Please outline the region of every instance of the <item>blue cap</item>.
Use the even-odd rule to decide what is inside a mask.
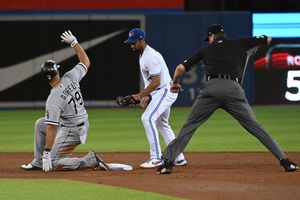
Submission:
[[[131,30],[130,31],[128,35],[128,39],[125,41],[123,42],[126,43],[130,44],[135,43],[140,40],[146,38],[146,34],[145,33],[142,29],[138,28],[135,28]]]

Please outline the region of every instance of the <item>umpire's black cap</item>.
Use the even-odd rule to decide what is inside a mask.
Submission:
[[[208,41],[209,36],[212,34],[221,33],[225,33],[225,31],[223,27],[224,26],[222,26],[218,24],[214,24],[210,25],[207,29],[207,36],[204,40],[204,41]]]

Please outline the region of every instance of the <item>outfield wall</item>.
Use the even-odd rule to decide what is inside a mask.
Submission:
[[[243,37],[251,36],[252,30],[252,21],[250,13],[246,12],[201,12],[203,13],[177,14],[171,14],[163,15],[165,14],[147,15],[146,18],[146,26],[148,34],[148,40],[151,41],[151,45],[161,52],[165,58],[172,75],[177,65],[190,56],[202,47],[206,46],[207,42],[203,41],[206,36],[206,27],[213,23],[218,23],[223,25],[227,33],[230,38]],[[199,67],[185,75],[182,80],[184,91],[180,94],[178,99],[175,104],[178,105],[190,105],[195,99],[201,86],[204,76],[202,67]],[[247,93],[247,97],[250,102],[254,102],[253,79],[253,71],[252,65],[248,67],[243,85]]]
[[[142,86],[139,76],[138,56],[130,50],[128,46],[123,43],[129,30],[134,27],[141,27],[146,30],[148,43],[162,53],[166,60],[172,74],[176,66],[198,49],[205,45],[204,40],[206,27],[212,23],[222,23],[230,37],[251,36],[251,15],[246,12],[209,12],[188,14],[179,13],[132,15],[80,14],[76,15],[64,14],[28,14],[24,15],[6,14],[0,16],[0,24],[2,28],[3,45],[2,52],[3,57],[0,66],[0,104],[4,107],[42,107],[50,89],[38,73],[41,65],[45,59],[55,59],[62,65],[62,74],[77,62],[77,58],[67,46],[60,43],[60,33],[67,29],[72,30],[81,43],[85,43],[85,47],[92,62],[92,68],[82,83],[82,90],[88,106],[113,106],[116,96],[136,93]],[[203,71],[200,67],[184,76],[182,82],[185,90],[179,97],[175,105],[190,106],[199,90],[203,75]],[[253,103],[253,94],[252,71],[250,66],[244,83],[248,99]],[[96,44],[91,43],[93,39],[106,37],[110,34],[116,34]]]

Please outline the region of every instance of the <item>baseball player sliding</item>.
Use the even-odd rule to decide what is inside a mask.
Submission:
[[[141,118],[146,133],[150,148],[150,159],[139,166],[143,168],[154,168],[163,164],[161,157],[161,149],[159,139],[158,131],[161,133],[166,144],[169,144],[175,137],[169,123],[170,108],[177,98],[177,94],[170,91],[171,78],[169,74],[169,71],[162,55],[148,45],[145,40],[146,36],[144,31],[138,28],[134,28],[129,33],[128,39],[124,42],[130,45],[131,49],[139,53],[139,59],[140,69],[144,82],[145,88],[137,94],[132,96],[134,102],[140,103],[141,107],[146,109],[145,110]],[[174,165],[179,166],[186,165],[187,162],[181,152],[175,160]],[[126,98],[119,98],[116,102],[123,106],[128,105],[126,102]],[[123,101],[126,104],[122,104]]]
[[[85,156],[81,158],[70,157],[76,147],[80,144],[85,143],[89,127],[88,115],[84,106],[83,98],[80,89],[79,83],[86,74],[90,65],[90,61],[86,53],[77,41],[76,37],[69,31],[65,31],[61,36],[62,42],[69,44],[75,51],[80,62],[71,70],[66,73],[61,77],[58,70],[59,66],[52,60],[48,60],[42,65],[41,72],[43,76],[47,79],[51,87],[51,91],[46,102],[46,110],[45,117],[37,120],[35,126],[35,136],[34,141],[35,145],[34,152],[34,158],[32,162],[21,166],[21,168],[27,170],[42,169],[47,172],[53,170],[73,170],[91,168],[102,168],[108,171],[108,167],[101,158],[91,151]]]

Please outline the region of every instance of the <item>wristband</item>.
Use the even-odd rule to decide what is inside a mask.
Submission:
[[[71,47],[73,47],[78,43],[76,39],[73,41],[72,40]]]
[[[44,151],[50,152],[51,150],[51,148],[46,148],[45,146]]]

